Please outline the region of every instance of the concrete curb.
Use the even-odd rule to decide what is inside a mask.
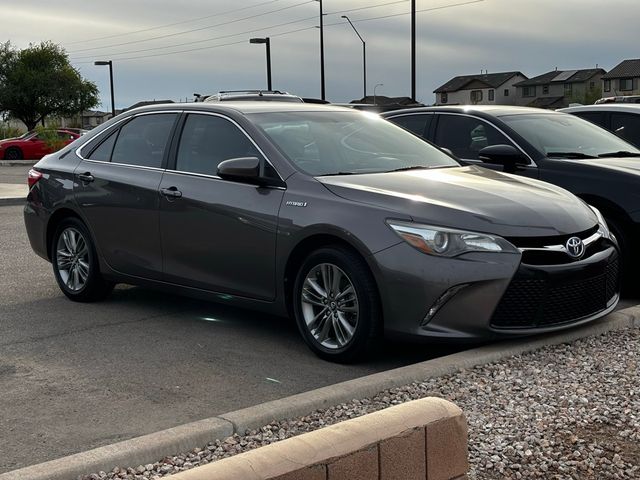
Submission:
[[[7,206],[24,205],[26,202],[26,196],[24,197],[6,197],[0,198],[0,206]]]
[[[244,434],[246,430],[253,430],[273,421],[305,415],[313,411],[359,398],[370,397],[384,390],[397,387],[414,382],[456,373],[461,370],[491,363],[548,346],[572,342],[579,339],[629,327],[640,327],[640,306],[635,306],[611,314],[596,322],[566,331],[493,344],[404,367],[359,378],[273,401],[124,441],[66,457],[1,474],[0,480],[75,480],[79,475],[101,471],[109,471],[116,466],[129,467],[156,462],[166,456],[185,452],[214,440],[226,438],[234,433]]]
[[[22,166],[32,166],[36,164],[39,160],[0,160],[0,167],[7,166],[5,167]]]

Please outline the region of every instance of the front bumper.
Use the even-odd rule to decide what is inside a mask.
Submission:
[[[606,248],[582,260],[560,265],[528,265],[521,263],[522,255],[502,253],[474,253],[451,259],[445,259],[422,254],[406,244],[399,244],[375,255],[381,276],[378,280],[381,294],[385,319],[385,329],[388,333],[433,339],[478,341],[554,331],[595,320],[614,310],[619,298],[618,259],[617,247],[610,243]],[[438,300],[452,289],[456,293],[440,306]],[[438,306],[436,313],[431,309]]]

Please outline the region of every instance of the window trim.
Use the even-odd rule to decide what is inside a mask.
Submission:
[[[200,114],[218,117],[228,121],[234,125],[245,135],[258,151],[264,159],[272,168],[280,180],[284,183],[286,183],[279,172],[264,152],[240,124],[233,119],[223,114],[216,112],[210,112],[198,110],[187,110],[181,112],[185,114],[185,118],[182,123],[180,131],[176,140],[176,148],[172,158],[170,158],[170,162],[172,165],[172,169],[168,164],[166,170],[168,172],[179,173],[185,175],[189,175],[228,181],[216,175],[211,175],[185,171],[179,170],[177,168],[177,154],[180,144],[183,131],[188,115],[193,114]],[[273,186],[265,187],[266,188],[286,189],[286,187]],[[231,182],[237,184],[243,182]],[[244,184],[249,185],[255,187],[253,184]]]
[[[433,112],[434,114],[441,115],[452,115],[456,116],[469,117],[474,119],[483,121],[493,127],[506,137],[524,156],[530,160],[530,164],[523,166],[538,168],[538,166],[530,155],[508,134],[505,131],[490,120],[479,116],[470,114],[454,112],[444,112],[440,111],[438,112]],[[435,127],[434,134],[434,141],[435,139],[435,134],[439,126],[439,119],[437,119],[438,123]],[[472,159],[462,159],[468,161],[475,161]]]

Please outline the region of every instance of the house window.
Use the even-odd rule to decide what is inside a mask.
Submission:
[[[535,86],[527,86],[523,87],[523,97],[535,97],[536,90]]]
[[[549,85],[543,85],[542,89],[542,93],[545,95],[549,94]]]
[[[611,81],[609,80],[604,80],[604,91],[606,92],[610,92],[611,90]]]
[[[483,98],[483,94],[482,90],[473,90],[475,91],[471,91],[470,98],[471,98],[471,102],[475,104],[481,102]]]
[[[620,88],[618,88],[622,91],[629,91],[633,90],[633,80],[634,79],[630,78],[619,79],[619,84]]]
[[[441,96],[441,103],[443,103],[443,104],[448,102],[448,94],[446,93],[442,93]]]
[[[494,101],[495,95],[495,91],[493,90],[489,90],[488,95],[488,100],[490,101]]]
[[[509,89],[504,89],[504,96],[507,97],[508,97],[510,93]]]
[[[572,95],[573,90],[572,88],[572,84],[570,83],[565,83],[564,86],[564,92],[565,96],[569,96]]]
[[[595,88],[595,82],[591,81],[589,84],[589,88],[590,90],[594,90]]]

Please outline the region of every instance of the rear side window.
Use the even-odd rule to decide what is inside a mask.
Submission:
[[[112,163],[161,168],[164,154],[168,144],[171,131],[178,114],[152,114],[138,116],[122,127],[115,143],[111,159]]]
[[[575,112],[573,114],[590,122],[600,126],[605,126],[605,116],[604,112]]]
[[[187,118],[181,136],[177,154],[176,167],[178,171],[211,175],[217,175],[218,164],[225,160],[242,157],[260,157],[256,148],[246,135],[233,123],[221,117],[209,115],[191,114]]]
[[[117,135],[117,130],[109,135],[98,147],[93,150],[87,158],[93,160],[99,161],[110,162],[111,156]]]
[[[392,122],[398,125],[423,138],[427,138],[427,134],[433,115],[419,114],[421,115],[403,115],[390,119]]]

